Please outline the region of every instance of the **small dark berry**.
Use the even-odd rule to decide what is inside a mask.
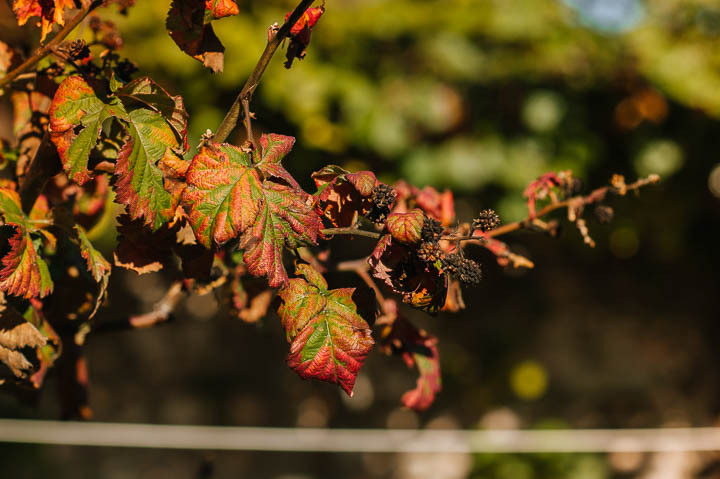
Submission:
[[[613,220],[614,215],[614,211],[611,207],[604,205],[599,205],[594,209],[594,214],[599,223],[604,224],[608,223]]]
[[[426,263],[430,264],[434,263],[442,258],[442,253],[439,248],[437,242],[424,241],[426,242],[421,243],[417,251],[417,257],[422,261]]]
[[[448,254],[443,259],[443,265],[445,269],[464,284],[478,284],[481,279],[481,268],[479,264],[472,260],[460,256],[456,254]]]
[[[437,242],[442,234],[444,229],[440,221],[426,216],[422,227],[421,236],[423,241],[430,242]]]
[[[490,209],[480,211],[478,217],[473,220],[472,227],[474,231],[478,229],[483,232],[487,232],[491,230],[496,228],[500,223],[500,219],[494,210]]]
[[[373,192],[371,198],[372,208],[366,217],[377,224],[382,224],[389,214],[397,196],[397,192],[391,187],[385,184],[380,183]]]
[[[69,46],[68,49],[68,54],[73,61],[82,60],[90,57],[90,51],[87,45],[84,40],[81,39],[73,41]]]

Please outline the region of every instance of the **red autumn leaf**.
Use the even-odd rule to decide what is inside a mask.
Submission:
[[[394,239],[402,243],[409,244],[419,243],[421,236],[425,216],[422,210],[416,208],[406,213],[393,213],[389,215],[386,222],[386,226],[388,231]]]
[[[288,285],[279,292],[282,303],[277,310],[291,346],[287,361],[290,367],[305,379],[312,378],[340,385],[350,397],[358,373],[374,342],[367,322],[357,314],[357,308],[352,299],[354,288],[345,288],[329,290],[327,283],[321,274],[308,265],[300,264],[295,272],[305,278],[291,278]]]
[[[234,15],[239,14],[239,8],[234,0],[205,0],[205,22],[207,23],[212,20]]]
[[[215,73],[221,73],[223,69],[225,49],[212,28],[211,21],[217,18],[238,13],[237,6],[231,0],[174,0],[166,18],[166,27],[171,37],[182,51],[201,62]]]
[[[219,245],[240,236],[240,247],[244,249],[243,257],[248,271],[255,276],[267,276],[271,287],[277,287],[287,283],[287,274],[282,263],[283,246],[294,248],[303,245],[315,244],[322,225],[320,219],[308,204],[309,197],[281,165],[280,160],[289,149],[287,138],[276,135],[268,135],[266,151],[259,165],[253,165],[250,152],[227,144],[209,143],[194,157],[187,174],[187,187],[181,196],[197,241],[209,248],[213,243]],[[272,148],[273,137],[279,138],[277,148]]]
[[[384,235],[379,241],[368,260],[373,272],[373,276],[384,281],[394,292],[401,294],[404,302],[433,313],[439,311],[443,306],[446,300],[448,284],[448,275],[436,264],[428,264],[419,258],[415,249],[393,240],[392,235]]]
[[[374,174],[368,171],[362,171],[351,173],[341,167],[333,165],[329,165],[314,173],[312,177],[318,189],[314,196],[315,200],[314,205],[317,212],[329,220],[332,225],[338,227],[346,227],[355,223],[358,216],[364,216],[369,213],[373,205],[371,198],[378,182]]]
[[[23,213],[19,196],[16,191],[5,188],[0,188],[0,214],[5,224],[14,227],[15,233],[9,240],[10,250],[2,259],[3,267],[0,271],[0,289],[6,293],[26,298],[43,297],[51,293],[53,289],[53,283],[46,263],[39,255],[30,233],[38,231],[42,229],[29,221],[33,219],[44,219],[47,213],[45,197],[39,196],[33,209],[28,217]]]
[[[38,24],[41,28],[41,41],[44,41],[46,36],[52,29],[55,24],[64,26],[64,8],[75,8],[74,0],[13,0],[13,10],[18,20],[18,25],[22,26],[32,17],[40,17]]]
[[[420,411],[425,410],[433,404],[436,395],[441,389],[441,379],[439,357],[437,346],[437,338],[428,334],[426,331],[417,329],[412,323],[402,316],[397,316],[397,304],[390,300],[391,301],[386,307],[392,314],[392,323],[384,327],[381,333],[383,350],[388,354],[400,355],[405,363],[409,368],[416,367],[419,373],[415,388],[403,394],[402,401],[405,406]]]
[[[276,134],[263,134],[260,139],[261,150],[261,158],[257,165],[256,165],[267,178],[268,176],[285,181],[288,185],[297,190],[301,190],[300,186],[294,178],[282,166],[281,161],[291,150],[295,142],[295,138],[293,137]]]
[[[324,2],[320,7],[316,7],[308,8],[299,19],[291,28],[289,33],[290,41],[286,55],[286,60],[285,67],[290,68],[295,58],[302,59],[305,57],[307,48],[310,42],[311,32],[325,10]],[[285,21],[287,22],[292,12],[288,12],[285,17]]]

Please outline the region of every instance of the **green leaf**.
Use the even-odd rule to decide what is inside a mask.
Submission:
[[[358,373],[374,342],[367,322],[357,314],[357,308],[352,299],[355,288],[345,288],[328,290],[326,280],[311,266],[300,264],[295,272],[305,278],[290,278],[288,286],[282,289],[279,294],[282,301],[278,312],[291,344],[287,361],[289,366],[305,379],[312,378],[340,385],[350,397]]]
[[[267,276],[271,288],[287,284],[287,274],[282,263],[283,246],[294,248],[304,245],[315,244],[321,227],[321,221],[309,205],[308,196],[280,164],[280,157],[269,160],[263,160],[264,164],[253,166],[250,152],[227,144],[209,143],[194,157],[187,173],[187,187],[183,193],[182,200],[198,242],[209,248],[214,244],[220,245],[236,237],[240,237],[240,247],[244,249],[244,261],[250,273],[256,276]]]
[[[101,132],[103,122],[112,116],[125,117],[124,109],[118,98],[105,96],[105,89],[96,83],[90,84],[81,75],[75,75],[67,78],[60,84],[51,104],[49,130],[51,139],[56,147],[66,172],[71,179],[81,185],[89,181],[91,177],[88,167],[89,155],[96,145]]]
[[[6,293],[26,298],[43,297],[51,293],[53,289],[53,284],[47,264],[39,255],[30,235],[31,231],[40,231],[29,222],[30,218],[25,216],[21,208],[20,197],[16,191],[5,188],[0,188],[0,213],[4,219],[4,224],[14,227],[15,233],[9,240],[10,250],[2,259],[3,267],[0,271],[0,289]],[[40,216],[39,208],[32,208],[31,217]],[[46,202],[43,196],[38,198],[38,202]]]
[[[103,131],[103,122],[112,118],[120,124],[125,133],[117,158],[115,169],[117,201],[127,206],[131,219],[143,219],[145,224],[157,229],[173,218],[182,192],[187,164],[181,157],[187,149],[187,115],[181,98],[171,96],[147,77],[134,80],[111,95],[106,84],[96,81],[91,84],[81,76],[75,75],[64,79],[54,97],[50,110],[50,133],[62,160],[65,171],[75,181],[82,185],[91,179],[88,164],[90,155],[96,147],[99,137],[107,138],[111,134],[110,127]]]

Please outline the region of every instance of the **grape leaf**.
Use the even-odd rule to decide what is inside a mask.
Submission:
[[[401,400],[405,406],[420,411],[426,410],[434,401],[435,396],[441,389],[441,380],[439,358],[437,346],[437,338],[429,335],[423,330],[418,329],[404,317],[397,317],[392,324],[386,327],[381,334],[383,347],[386,352],[400,355],[408,367],[417,367],[419,374],[415,388],[404,393]]]
[[[225,49],[212,28],[211,21],[225,16],[237,14],[239,10],[236,4],[229,0],[174,0],[166,18],[166,28],[174,42],[187,54],[203,63],[203,65],[215,73],[221,73],[223,69]]]
[[[187,116],[184,120],[177,118],[185,113],[181,105],[175,108],[177,100],[153,84],[152,89],[153,93],[143,97],[146,101],[142,103],[134,99],[138,92],[146,88],[148,79],[139,79],[130,83],[116,93],[122,98],[128,114],[125,124],[129,135],[125,144],[119,152],[115,170],[117,201],[128,206],[128,211],[132,219],[144,218],[146,224],[156,230],[174,217],[184,185],[183,181],[188,165],[181,157],[187,143],[184,133],[187,122]],[[152,95],[160,97],[160,101],[150,100]],[[173,109],[166,109],[168,102],[172,102]],[[147,104],[154,108],[145,108]]]
[[[288,286],[282,289],[279,294],[282,301],[278,312],[291,344],[287,360],[290,367],[304,379],[313,378],[339,385],[350,397],[358,373],[374,342],[367,322],[357,314],[357,308],[352,299],[354,288],[345,288],[328,290],[326,282],[322,275],[308,265],[300,264],[295,272],[305,278],[290,278]]]
[[[346,227],[355,223],[358,216],[366,216],[371,210],[373,205],[371,197],[378,184],[376,177],[372,172],[366,171],[351,173],[338,166],[328,165],[311,175],[318,189],[315,195],[315,210],[330,221],[333,226],[340,227]]]
[[[248,271],[255,276],[267,276],[271,288],[287,284],[287,274],[282,263],[283,245],[293,248],[303,245],[315,244],[321,227],[321,221],[308,204],[309,197],[280,164],[280,160],[288,148],[276,158],[269,148],[258,166],[253,166],[250,152],[227,144],[207,143],[193,159],[187,173],[187,186],[182,195],[182,200],[198,242],[209,248],[213,243],[222,244],[240,235],[240,247],[244,249],[243,257]]]
[[[388,216],[386,224],[388,231],[394,239],[402,243],[409,244],[416,243],[420,241],[425,216],[422,210],[416,208],[406,213],[393,213]]]
[[[44,41],[47,35],[52,29],[55,24],[64,25],[64,8],[75,8],[74,0],[14,0],[13,5],[13,11],[17,17],[19,26],[23,25],[32,17],[36,16],[40,17],[40,21],[37,26],[41,26],[41,41]]]
[[[65,79],[60,85],[54,96],[50,109],[50,121],[49,128],[50,136],[57,149],[65,171],[71,179],[81,185],[89,181],[91,177],[87,167],[90,153],[95,147],[101,132],[103,122],[113,116],[126,117],[126,113],[118,98],[103,96],[103,88],[95,83],[91,84],[80,75],[74,75]]]
[[[0,290],[13,295],[27,298],[48,296],[53,290],[53,283],[46,263],[38,254],[30,233],[41,229],[27,222],[29,218],[25,216],[21,208],[20,197],[16,191],[5,188],[0,188],[0,213],[4,220],[4,224],[14,227],[15,233],[9,240],[10,250],[2,260],[3,267],[0,271]],[[42,206],[31,211],[30,216],[39,219]],[[46,200],[41,195],[35,203],[42,205]]]
[[[120,123],[126,134],[117,157],[115,169],[117,201],[127,206],[132,219],[144,218],[144,223],[156,229],[173,218],[184,185],[183,181],[187,166],[181,155],[187,150],[187,116],[181,99],[170,95],[148,78],[139,78],[120,88],[113,94],[108,91],[107,86],[97,81],[90,83],[78,74],[65,79],[58,88],[51,105],[49,130],[66,172],[73,181],[83,185],[92,178],[88,169],[89,157],[103,131],[103,123],[111,117]]]
[[[188,214],[190,223],[198,241],[209,249],[213,242],[220,245],[239,235],[250,227],[260,212],[263,201],[261,178],[257,169],[253,168],[250,153],[229,144],[208,143],[202,147],[197,155],[193,158],[187,173],[187,187],[182,196],[182,200]]]

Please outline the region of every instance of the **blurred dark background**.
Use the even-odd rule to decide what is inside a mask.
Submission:
[[[621,428],[717,425],[720,418],[720,323],[720,252],[720,3],[709,0],[327,0],[327,11],[314,30],[307,58],[287,72],[276,57],[254,98],[255,130],[293,135],[299,140],[284,165],[311,192],[310,173],[329,163],[375,171],[385,183],[400,179],[455,191],[458,217],[469,221],[481,208],[495,208],[505,223],[527,216],[522,188],[544,171],[571,169],[590,188],[604,185],[614,172],[631,179],[656,172],[663,182],[613,202],[616,217],[610,225],[589,224],[597,246],[589,249],[571,224],[557,240],[525,231],[506,238],[511,246],[534,261],[535,270],[506,271],[481,247],[469,252],[485,266],[482,285],[465,291],[467,311],[433,317],[407,310],[409,319],[438,336],[444,387],[432,408],[420,414],[401,408],[398,398],[415,383],[415,374],[397,359],[372,353],[358,379],[355,398],[347,399],[334,386],[300,380],[283,362],[288,346],[274,313],[255,326],[219,316],[212,294],[184,302],[173,323],[153,329],[90,336],[87,347],[93,419],[100,421],[207,425],[393,428]],[[193,478],[197,477],[348,478],[665,478],[718,477],[715,454],[639,454],[449,455],[213,453],[1,444],[2,477]],[[192,143],[208,128],[215,129],[263,49],[267,27],[295,5],[289,1],[238,1],[242,14],[216,22],[215,30],[226,47],[225,72],[216,77],[178,50],[163,28],[169,1],[140,1],[123,16],[109,8],[124,37],[123,53],[170,92],[184,96],[190,115]],[[141,276],[114,270],[109,302],[99,322],[149,310],[170,282],[162,273]],[[34,407],[0,394],[1,417],[58,418],[59,412],[52,375]],[[371,250],[371,241],[341,241],[335,257],[351,259]],[[110,229],[93,232],[109,258],[115,241]],[[352,274],[330,274],[331,287],[358,284]],[[8,118],[7,105],[1,103],[0,118]],[[31,41],[37,31],[22,30]]]

